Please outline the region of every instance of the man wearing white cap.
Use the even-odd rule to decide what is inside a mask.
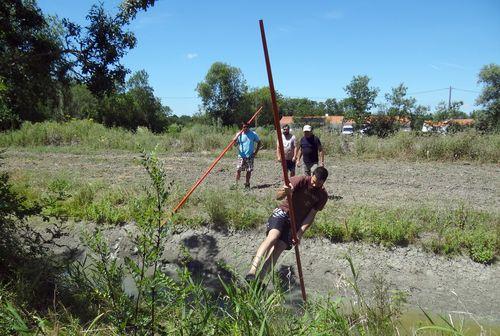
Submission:
[[[303,168],[304,174],[310,176],[312,170],[313,172],[318,165],[324,166],[324,153],[320,139],[312,133],[312,127],[309,125],[305,125],[303,128],[304,137],[302,137],[297,148],[296,159],[297,157],[297,166],[300,166],[300,159],[303,158],[303,162],[304,164]]]

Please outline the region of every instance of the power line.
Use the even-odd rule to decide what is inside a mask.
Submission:
[[[199,97],[191,96],[193,97],[185,96],[177,96],[179,97],[171,96],[156,96],[163,99],[196,99]]]
[[[430,90],[429,90],[417,92],[409,93],[409,95],[415,95],[429,93],[443,91],[445,90],[449,90],[449,87],[445,88],[438,89]]]
[[[467,92],[476,93],[480,94],[482,92],[472,90],[462,89],[453,87],[454,90],[457,90]]]
[[[450,89],[450,86],[446,88],[434,89],[430,90],[420,91],[416,92],[408,93],[408,95],[417,95],[436,92],[451,90]],[[159,98],[166,99],[199,99],[199,97],[195,96],[158,96]],[[313,99],[317,99],[324,100],[332,98],[332,97],[310,96],[287,96],[287,98],[298,99],[302,98]],[[482,92],[471,90],[452,87],[451,88],[453,90],[455,90],[467,92],[480,94]]]

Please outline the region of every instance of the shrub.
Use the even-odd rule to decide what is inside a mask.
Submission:
[[[472,260],[481,263],[487,264],[492,263],[495,257],[495,244],[496,238],[494,233],[483,230],[478,230],[471,233],[468,239],[469,252]]]

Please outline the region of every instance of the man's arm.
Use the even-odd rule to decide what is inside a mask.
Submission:
[[[290,182],[289,186],[284,186],[278,189],[277,193],[276,194],[276,198],[277,200],[281,200],[283,199],[289,194],[291,195],[293,191],[293,187],[291,183]]]
[[[305,232],[312,224],[318,211],[315,209],[311,209],[310,211],[303,221],[300,228],[297,232],[297,236],[299,240],[300,240]]]
[[[299,146],[296,148],[296,152],[295,156],[297,165],[300,166],[300,160],[302,156],[302,154],[301,147]]]
[[[276,147],[276,160],[279,162],[281,162],[281,157],[279,149],[279,142],[277,142]]]
[[[261,145],[261,140],[259,139],[256,144],[256,145],[253,155],[255,157],[260,149]]]

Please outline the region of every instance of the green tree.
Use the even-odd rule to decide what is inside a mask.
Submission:
[[[355,76],[351,81],[344,89],[348,96],[345,100],[346,106],[346,111],[345,115],[346,117],[355,121],[357,125],[363,124],[366,118],[370,113],[371,108],[376,106],[375,101],[379,91],[379,89],[375,87],[369,87],[370,78],[367,76]]]
[[[410,125],[412,130],[421,130],[424,122],[426,120],[431,120],[432,118],[432,114],[428,111],[430,111],[430,107],[421,105],[417,105],[413,111],[410,115]]]
[[[154,132],[160,132],[164,131],[168,124],[168,117],[171,113],[170,107],[162,105],[161,100],[154,95],[154,90],[149,83],[149,76],[145,70],[140,70],[131,76],[127,83],[128,94],[131,95],[134,101],[134,107],[137,113],[142,115],[141,117],[144,122],[144,125]]]
[[[9,129],[15,127],[13,126],[19,122],[18,118],[8,106],[6,100],[5,92],[8,90],[2,78],[0,76],[0,130]]]
[[[324,112],[319,112],[320,108],[317,102],[306,98],[283,98],[282,109],[283,115],[299,117],[318,115],[318,113],[323,116]]]
[[[3,100],[6,106],[19,121],[40,121],[51,118],[59,119],[66,109],[62,104],[71,100],[72,93],[69,87],[74,83],[85,83],[94,95],[101,97],[116,91],[123,84],[128,71],[119,62],[128,49],[135,47],[135,35],[123,29],[135,15],[126,16],[122,10],[115,16],[108,15],[104,10],[102,4],[92,6],[87,17],[89,24],[84,28],[65,19],[61,21],[56,18],[45,17],[34,0],[10,0],[0,2],[0,78],[4,79],[6,88]],[[146,8],[155,1],[131,1],[130,5],[135,11]]]
[[[99,102],[97,98],[91,93],[85,85],[81,84],[72,84],[69,89],[69,93],[66,101],[64,105],[64,115],[72,118],[81,119],[96,119],[97,115],[97,111]]]
[[[154,6],[155,0],[123,0],[121,4],[120,5],[120,16],[124,18],[126,20],[130,20],[134,18],[139,10],[143,10],[146,11],[150,6]]]
[[[153,88],[149,85],[149,77],[146,71],[142,70],[133,74],[127,82],[123,92],[107,95],[100,100],[98,112],[95,116],[95,120],[111,127],[121,127],[132,130],[136,130],[140,126],[148,127],[152,132],[162,132],[168,127],[171,110],[168,106],[163,106],[159,98],[155,97]]]
[[[63,24],[67,30],[66,41],[68,41],[68,49],[66,50],[71,56],[73,63],[72,65],[80,70],[76,73],[76,79],[86,84],[90,91],[100,97],[106,94],[115,92],[118,86],[122,85],[125,81],[125,77],[128,71],[120,62],[128,49],[134,48],[136,41],[135,35],[122,29],[130,22],[120,15],[113,16],[106,14],[102,3],[99,5],[93,5],[88,14],[89,25],[83,30],[81,26],[64,19]]]
[[[443,100],[436,107],[435,112],[433,114],[433,119],[436,121],[443,121],[448,119],[459,118],[466,118],[468,115],[464,112],[460,110],[463,105],[462,101],[452,101],[449,107]]]
[[[60,83],[66,78],[69,63],[61,57],[63,51],[61,43],[55,29],[50,24],[34,1],[10,0],[0,2],[0,77],[4,79],[6,87],[4,95],[7,106],[17,118],[10,121],[24,120],[40,121],[50,117],[50,110],[46,108],[56,105],[59,101],[58,96]]]
[[[329,98],[325,100],[324,105],[324,113],[330,115],[344,115],[345,111],[345,105],[343,100],[339,102],[334,98]]]
[[[416,99],[412,97],[407,97],[407,87],[402,83],[396,87],[391,89],[391,94],[385,94],[386,101],[388,102],[389,106],[387,110],[387,115],[390,116],[405,117],[409,117],[413,111],[416,105]]]
[[[220,122],[224,125],[228,125],[236,123],[239,118],[238,110],[242,108],[243,98],[248,89],[243,75],[240,69],[221,62],[215,62],[210,68],[204,80],[198,84],[196,90],[202,100],[202,109],[208,117],[215,121]]]
[[[500,130],[500,66],[496,64],[490,64],[483,67],[480,72],[479,75],[478,83],[483,84],[483,89],[481,94],[477,99],[476,103],[485,107],[481,113],[477,113],[478,119],[480,122],[478,127],[481,127],[485,130]]]
[[[270,125],[274,124],[274,115],[269,87],[265,86],[267,87],[254,88],[244,94],[245,107],[240,110],[242,114],[240,120],[237,120],[237,122],[247,121],[260,106],[264,107],[262,111],[258,116],[256,121],[256,125]],[[283,97],[280,93],[276,93],[276,97],[278,106],[282,111],[282,106]]]

